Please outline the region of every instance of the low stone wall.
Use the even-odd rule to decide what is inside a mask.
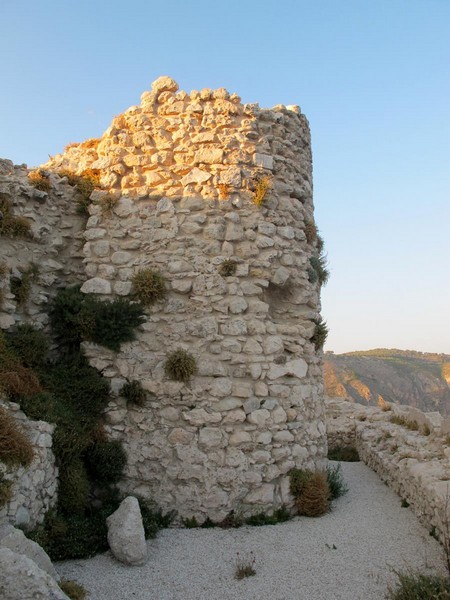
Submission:
[[[0,402],[0,405],[12,412],[14,417],[20,424],[32,443],[35,453],[34,460],[28,468],[9,469],[0,461],[0,471],[5,479],[13,481],[13,494],[11,500],[0,509],[0,522],[7,521],[16,525],[32,527],[43,521],[46,512],[57,502],[57,485],[58,469],[55,464],[55,459],[52,449],[52,436],[55,426],[43,421],[33,421],[27,418],[16,403]]]
[[[329,448],[350,444],[355,446],[362,460],[380,476],[401,498],[409,503],[410,507],[422,523],[442,539],[450,516],[450,440],[448,436],[448,422],[437,413],[424,413],[415,408],[399,405],[387,405],[383,408],[367,407],[338,399],[326,399],[326,417]]]

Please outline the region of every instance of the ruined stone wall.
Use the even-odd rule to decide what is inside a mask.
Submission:
[[[166,279],[168,293],[165,300],[148,309],[146,322],[140,329],[135,342],[124,344],[118,355],[93,344],[84,344],[91,361],[112,382],[116,395],[106,414],[110,435],[123,441],[129,458],[123,488],[153,498],[165,509],[176,509],[181,517],[222,519],[232,509],[246,513],[268,511],[290,501],[287,472],[294,466],[313,468],[324,464],[326,452],[321,358],[310,340],[319,314],[319,285],[308,280],[309,257],[318,253],[314,243],[306,240],[305,227],[313,218],[309,124],[296,106],[261,110],[255,105],[242,105],[238,97],[225,91],[178,92],[174,81],[163,77],[142,98],[142,104],[117,117],[101,139],[72,147],[45,166],[54,169],[101,169],[102,192],[96,192],[86,229],[84,250],[87,279],[81,290],[107,297],[132,294],[132,276],[142,268],[158,269]],[[187,349],[196,358],[198,373],[187,385],[166,378],[163,366],[169,353],[179,348]],[[117,394],[125,381],[140,381],[151,396],[143,408],[130,406]],[[269,175],[272,189],[261,207],[252,202],[258,177]],[[220,275],[220,265],[228,258],[238,266],[233,276]],[[101,210],[106,196],[118,199],[110,210]]]
[[[450,448],[449,444],[450,418],[445,419],[437,412],[425,413],[413,407],[386,403],[384,410],[376,407],[368,407],[338,398],[326,399],[326,422],[329,447],[336,447],[348,445],[355,446],[362,460],[380,476],[409,506],[423,524],[443,541],[448,534],[448,524],[450,520]]]
[[[43,421],[34,421],[27,418],[20,410],[18,405],[0,399],[0,406],[4,406],[14,417],[32,443],[34,451],[34,458],[29,467],[9,468],[0,461],[0,472],[5,480],[12,482],[12,497],[0,510],[0,523],[8,521],[16,525],[32,528],[38,523],[42,522],[47,511],[56,504],[57,496],[58,469],[55,463],[55,459],[52,449],[52,436],[55,426]]]
[[[38,327],[44,327],[48,321],[47,311],[49,299],[56,294],[58,287],[83,281],[84,277],[82,248],[85,219],[77,214],[77,204],[73,189],[63,180],[55,174],[50,174],[51,188],[49,192],[41,191],[32,186],[28,177],[29,171],[25,165],[15,166],[11,161],[3,159],[0,162],[0,201],[6,202],[15,216],[25,218],[31,226],[29,237],[11,237],[0,234],[0,329],[7,329],[21,322],[31,323]],[[29,297],[23,302],[19,302],[11,287],[11,278],[21,279],[26,271],[34,265],[36,269],[31,281]]]

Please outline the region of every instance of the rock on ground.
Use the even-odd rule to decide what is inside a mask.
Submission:
[[[142,565],[146,562],[147,556],[147,548],[145,538],[145,534],[138,500],[134,497],[129,496],[123,500],[118,509],[111,515],[107,518],[108,534],[108,542],[112,553],[118,560],[126,564],[136,566]]]

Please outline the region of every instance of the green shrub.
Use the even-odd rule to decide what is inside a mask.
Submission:
[[[312,283],[318,281],[320,285],[326,285],[329,278],[329,272],[327,268],[327,264],[326,259],[322,254],[318,256],[312,256],[310,259],[310,266],[308,270],[309,281]]]
[[[195,358],[188,352],[183,349],[179,349],[169,354],[164,366],[166,376],[173,380],[178,381],[187,382],[191,377],[197,373],[197,368]]]
[[[159,271],[147,268],[149,269],[140,269],[132,278],[132,289],[134,297],[138,299],[143,306],[150,306],[164,298],[166,294],[166,284],[165,279]]]
[[[12,415],[4,408],[0,406],[0,461],[9,466],[14,467],[23,466],[25,467],[30,465],[34,456],[34,452],[32,444]]]
[[[347,462],[356,462],[360,461],[360,458],[358,452],[354,446],[341,446],[337,447],[331,448],[328,451],[328,460]]]
[[[142,304],[134,303],[125,298],[118,298],[112,301],[103,301],[95,297],[88,296],[83,304],[79,320],[81,328],[81,334],[85,339],[93,342],[115,351],[119,351],[121,344],[135,339],[135,334],[134,329],[140,325],[145,321]]]
[[[341,465],[339,464],[335,466],[328,465],[327,470],[327,481],[329,489],[329,495],[328,499],[332,501],[342,496],[349,491],[343,479]]]
[[[86,596],[86,591],[83,586],[71,580],[61,579],[58,584],[62,591],[72,600],[85,600]]]
[[[234,261],[230,259],[225,259],[219,266],[219,274],[223,277],[227,277],[235,275],[237,267],[237,263]]]
[[[142,407],[145,403],[147,395],[140,382],[138,381],[133,381],[131,382],[126,382],[119,391],[120,395],[124,397],[131,404]]]
[[[74,460],[82,454],[90,444],[90,430],[87,428],[82,428],[74,421],[73,428],[68,424],[58,424],[53,435],[53,448],[58,466],[64,465]]]
[[[186,528],[196,528],[200,527],[200,526],[195,516],[189,518],[183,519],[183,526]]]
[[[105,484],[117,483],[121,479],[127,460],[126,454],[121,442],[117,440],[102,440],[96,442],[87,448],[85,454],[85,459],[90,476],[96,483]]]
[[[10,479],[8,481],[0,471],[0,509],[8,503],[11,499],[13,495],[13,491],[12,489],[13,483]]]
[[[116,351],[120,350],[121,343],[134,340],[134,329],[145,321],[142,304],[134,303],[124,298],[118,298],[112,301],[102,300],[92,295],[83,295],[77,287],[62,289],[56,296],[49,313],[53,331],[61,342],[69,349],[77,348],[83,339],[93,342]]]
[[[31,324],[22,324],[17,327],[16,332],[9,334],[7,338],[8,345],[25,366],[32,368],[41,367],[47,362],[49,347],[48,339],[44,332],[36,329]]]
[[[2,198],[0,201],[0,211],[3,215],[0,221],[0,234],[9,237],[16,237],[31,238],[31,224],[29,220],[20,216],[15,216],[12,212],[11,206],[7,199]]]
[[[49,314],[52,331],[60,344],[71,351],[78,348],[82,340],[80,321],[80,313],[86,296],[81,292],[79,286],[69,287],[59,290],[50,307]]]
[[[390,587],[386,597],[387,600],[450,600],[450,580],[446,577],[426,575],[419,572],[409,571],[404,573],[396,573],[398,580],[397,586],[394,588]]]
[[[322,349],[325,343],[329,332],[326,322],[321,318],[314,320],[315,326],[314,332],[311,338],[311,342],[315,344],[314,345],[317,352]]]
[[[87,503],[90,486],[85,467],[82,461],[78,457],[71,462],[65,464],[60,467],[59,477],[58,500],[58,507],[62,512],[70,514],[83,514]]]
[[[110,385],[108,380],[104,379],[95,368],[89,366],[86,358],[81,354],[74,354],[54,366],[47,374],[43,375],[45,381],[55,396],[62,401],[74,412],[78,423],[91,425],[99,419],[109,400]]]

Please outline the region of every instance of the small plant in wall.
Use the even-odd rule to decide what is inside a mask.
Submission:
[[[120,390],[120,395],[126,399],[129,404],[132,404],[140,407],[144,406],[146,398],[146,393],[139,381],[135,381],[129,382],[127,381]]]
[[[41,169],[37,169],[39,170],[32,171],[28,174],[28,178],[31,185],[40,191],[49,192],[51,188],[51,183],[49,178],[49,174],[45,171]]]
[[[164,366],[164,370],[167,377],[175,381],[188,382],[192,376],[194,376],[197,372],[197,368],[195,358],[190,353],[183,349],[178,349],[168,355],[168,356]]]
[[[307,219],[305,222],[305,231],[306,239],[309,244],[312,244],[317,238],[317,228],[314,222],[314,221]]]
[[[31,262],[30,265],[26,268],[21,269],[21,277],[10,277],[10,283],[11,291],[15,296],[16,301],[19,306],[22,306],[26,304],[30,296],[32,283],[36,280],[39,274],[39,269],[37,265]]]
[[[254,184],[253,203],[258,206],[261,206],[264,202],[268,193],[272,186],[272,178],[268,175],[259,175],[254,179]]]
[[[310,265],[308,269],[308,276],[310,283],[314,283],[318,281],[321,286],[326,284],[329,278],[329,272],[327,268],[327,262],[325,256],[321,255],[317,256],[312,256],[310,259]]]
[[[150,306],[163,299],[166,294],[166,282],[164,277],[158,270],[148,268],[137,271],[132,279],[132,292],[136,299],[140,301],[143,306]]]
[[[237,267],[237,263],[234,261],[230,259],[226,259],[220,264],[219,269],[218,269],[221,276],[226,277],[233,276],[236,272]]]
[[[329,331],[326,323],[321,317],[314,320],[315,326],[314,332],[311,338],[311,342],[315,344],[315,349],[318,350],[322,349],[326,341]]]
[[[31,225],[29,220],[21,216],[15,216],[12,211],[11,205],[9,201],[5,199],[0,199],[0,211],[1,215],[0,224],[0,234],[9,237],[14,237],[31,238]]]

